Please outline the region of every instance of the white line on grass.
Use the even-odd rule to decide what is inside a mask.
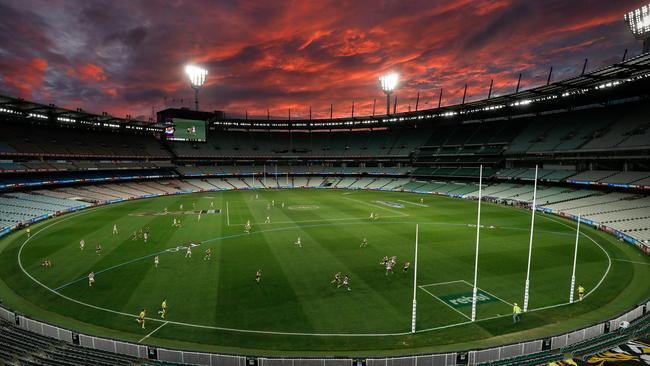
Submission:
[[[585,294],[584,298],[586,298],[596,290],[603,283],[609,272],[612,264],[612,260],[609,254],[601,245],[588,235],[582,232],[579,235],[583,235],[595,244],[604,252],[607,257],[608,261],[608,266],[604,274],[600,280],[594,288],[586,294]],[[571,226],[558,220],[546,216],[541,214],[541,217],[546,219],[560,224],[569,228],[574,229]]]
[[[398,211],[390,209],[386,207],[381,206],[368,202],[348,197],[343,197],[343,198],[368,205],[372,206],[397,214],[401,216],[409,216],[409,215],[403,212]]]
[[[262,225],[285,224],[300,223],[321,222],[338,221],[361,220],[370,220],[366,217],[361,218],[341,218],[323,219],[301,220],[289,221],[285,221],[266,223],[255,223],[255,225]],[[383,216],[383,218],[397,218],[403,216]],[[245,224],[232,224],[229,226],[245,226]]]
[[[452,283],[465,282],[464,280],[453,280],[455,281],[450,281],[434,283],[431,284],[419,285],[419,287],[425,287],[441,285],[448,284]]]
[[[138,343],[142,343],[142,341],[143,341],[149,337],[157,331],[169,323],[166,321],[154,330],[148,334],[146,335],[138,341]]]
[[[509,302],[504,300],[501,298],[497,296],[492,293],[488,292],[488,291],[477,286],[477,289],[482,291],[490,295],[504,303],[510,306],[513,306],[513,304]],[[473,287],[474,286],[470,283],[464,280],[461,280],[465,283],[471,287]]]
[[[650,265],[650,263],[635,261],[628,260],[615,258],[613,260],[617,261],[630,263],[642,265]]]
[[[466,315],[457,309],[447,303],[438,297],[421,286],[418,286],[419,288],[438,300],[451,309],[462,315],[462,316],[471,321],[471,318]]]
[[[418,203],[404,200],[399,199],[397,201],[414,205],[422,207],[429,207],[429,205],[423,204]]]
[[[96,206],[77,213],[71,213],[69,217],[64,218],[42,228],[24,241],[20,247],[18,253],[18,264],[22,272],[37,284],[49,291],[69,301],[76,303],[80,305],[107,312],[128,317],[133,317],[133,314],[123,312],[105,308],[80,301],[62,294],[44,284],[27,272],[22,263],[22,252],[25,246],[30,240],[41,232],[53,226],[71,219],[107,206]],[[377,334],[373,333],[349,333],[345,334],[282,332],[230,328],[186,323],[170,321],[165,321],[168,323],[197,328],[255,334],[289,335],[294,336],[327,336],[344,337],[348,336],[355,337],[398,336],[411,334],[410,332],[390,333]],[[581,233],[602,249],[607,256],[609,261],[609,265],[604,275],[594,289],[585,295],[588,296],[596,290],[605,279],[611,266],[611,258],[605,249],[592,238],[583,233]],[[452,324],[425,329],[417,330],[416,333],[420,333],[449,328],[472,323],[472,321]],[[569,305],[571,303],[563,303],[534,309],[527,311],[531,312]],[[510,314],[503,315],[477,320],[477,322],[487,320],[510,316]],[[227,237],[205,240],[202,243],[226,239]],[[559,221],[543,216],[549,220],[554,221],[570,228],[570,226]],[[361,201],[357,201],[391,211],[390,209]],[[146,317],[145,319],[156,322],[164,322],[158,319]],[[278,228],[266,231],[286,230],[290,228]],[[425,289],[420,287],[424,291],[437,298],[437,297]],[[465,318],[469,319],[465,314],[461,313]],[[402,224],[407,222],[392,222]],[[315,226],[327,226],[325,225],[312,225]],[[405,216],[409,215],[397,212]],[[231,235],[234,237],[243,235]]]

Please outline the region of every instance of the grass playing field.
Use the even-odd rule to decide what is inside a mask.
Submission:
[[[28,241],[23,231],[0,240],[0,297],[9,307],[42,320],[94,334],[171,347],[259,354],[310,354],[365,355],[398,354],[475,347],[545,336],[592,323],[623,311],[650,295],[650,262],[635,249],[585,225],[580,240],[577,265],[577,282],[586,288],[589,296],[581,303],[559,306],[568,302],[575,236],[575,223],[549,215],[537,214],[533,246],[530,292],[530,310],[517,325],[511,323],[512,302],[522,303],[528,251],[530,211],[483,203],[478,279],[479,295],[477,323],[470,323],[476,230],[476,201],[392,192],[294,189],[282,190],[211,192],[132,201],[90,209],[36,224]],[[416,223],[419,227],[417,310],[417,332],[410,335]],[[330,283],[335,272],[349,275],[351,292]],[[383,256],[397,256],[395,272],[388,275],[380,262]],[[141,329],[134,317],[144,308],[147,313],[146,329]],[[157,319],[161,300],[167,299],[168,309],[166,320]],[[133,232],[148,228],[148,241],[132,240]],[[93,286],[89,288],[87,276],[93,270],[97,277]],[[186,257],[185,247],[194,242],[191,259]],[[401,269],[405,260],[413,263],[405,275]],[[244,233],[244,225],[249,219],[252,225],[251,234]],[[45,258],[53,263],[49,269],[40,265]],[[255,282],[256,270],[262,269],[261,282]],[[207,248],[212,250],[211,260],[203,259]],[[181,227],[172,227],[173,218],[181,221]],[[157,269],[153,264],[156,254],[161,261]],[[368,239],[368,247],[360,247],[363,237]],[[103,247],[101,254],[94,252],[97,243]],[[302,249],[293,244],[300,236]],[[81,251],[79,243],[83,238],[86,247]],[[370,221],[370,212],[379,216]],[[111,233],[115,223],[119,233]]]

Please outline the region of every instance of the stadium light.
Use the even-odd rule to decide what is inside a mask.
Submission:
[[[643,53],[646,53],[650,51],[650,4],[643,6],[624,15],[624,18],[634,36],[638,39],[643,41]]]
[[[398,74],[394,73],[383,75],[379,77],[379,82],[382,89],[387,97],[387,110],[386,114],[389,115],[390,113],[390,96],[397,86],[398,82]]]
[[[199,108],[198,95],[199,90],[204,84],[207,78],[208,71],[201,67],[194,65],[188,65],[185,67],[185,71],[189,78],[191,87],[195,90],[195,108],[198,112]]]

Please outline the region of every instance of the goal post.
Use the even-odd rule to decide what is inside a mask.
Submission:
[[[536,208],[537,181],[538,175],[538,165],[536,165],[535,170],[534,186],[532,208],[531,221],[530,234],[529,245],[528,258],[527,271],[525,285],[523,307],[523,312],[527,312],[528,308],[529,298],[530,278],[530,274],[532,254],[532,247],[533,241],[534,227]]]
[[[479,185],[478,208],[476,230],[476,242],[475,257],[474,276],[472,298],[472,309],[471,320],[473,323],[476,319],[477,295],[477,279],[478,269],[479,249],[480,227],[481,210],[482,190],[482,174],[483,168],[480,164],[479,179]]]
[[[419,224],[416,224],[415,245],[414,269],[413,288],[412,312],[411,333],[415,333],[416,327],[416,310],[417,304],[416,300],[417,288],[417,275],[418,253],[419,231]]]
[[[575,278],[578,250],[579,237],[580,231],[580,226],[581,216],[582,215],[578,214],[577,220],[577,225],[575,243],[572,274],[570,286],[570,291],[569,302],[572,303],[574,302]]]

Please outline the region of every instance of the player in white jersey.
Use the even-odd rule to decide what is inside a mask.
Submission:
[[[271,206],[273,206],[274,208],[275,204],[274,200],[273,199],[271,202]]]
[[[92,286],[95,281],[95,276],[94,272],[90,272],[88,276],[89,286],[89,287],[93,287]]]
[[[298,237],[295,243],[294,242],[295,246],[302,248],[301,238],[299,235]]]
[[[265,224],[270,224],[271,220],[270,221],[270,216],[267,216],[265,220]]]
[[[262,274],[262,270],[260,269],[259,268],[256,272],[256,276],[255,281],[258,283],[260,283]]]
[[[394,262],[393,264],[393,262],[389,260],[390,261],[386,262],[386,276],[390,275],[388,274],[391,273],[392,275],[393,271]]]
[[[183,204],[180,204],[179,206],[180,210],[183,210]]]
[[[211,201],[210,206],[212,209],[214,206],[214,201]]]
[[[201,212],[199,212],[197,218],[197,222],[201,220]]]
[[[173,220],[172,227],[176,227],[177,225],[177,221],[175,217]]]
[[[154,258],[154,262],[155,268],[158,268],[159,263],[160,259],[159,261],[159,256],[155,256]]]
[[[247,220],[247,221],[244,227],[244,231],[248,234],[250,234],[251,230],[251,225],[250,220]]]
[[[192,254],[192,245],[193,244],[189,243],[186,249],[186,253],[185,258],[191,258]]]
[[[114,236],[116,234],[118,234],[118,229],[116,224],[114,224],[113,228],[113,232]]]
[[[370,220],[374,220],[375,218],[374,212],[371,212],[370,215]]]
[[[350,279],[349,281],[349,276],[346,274],[344,277],[342,284],[347,290],[347,291],[351,291],[351,290],[349,286]]]
[[[148,239],[148,232],[144,232],[143,235],[144,244],[145,243],[147,243]]]
[[[283,201],[281,204],[281,208],[284,208],[285,207],[285,203]]]
[[[367,238],[364,237],[360,245],[360,247],[366,247],[368,246],[368,242]]]
[[[84,250],[85,245],[85,241],[83,238],[80,242],[80,250]]]

